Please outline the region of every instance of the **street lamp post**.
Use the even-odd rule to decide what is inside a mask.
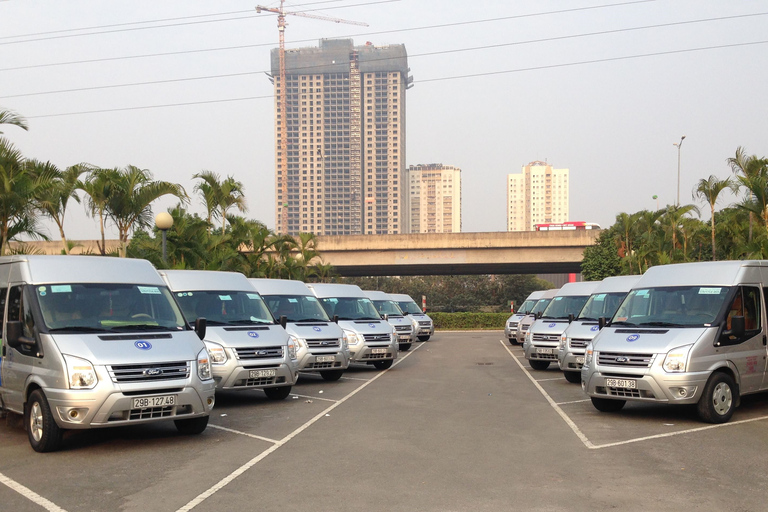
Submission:
[[[678,158],[677,181],[677,197],[676,206],[680,207],[680,172],[681,152],[680,150],[685,136],[682,136],[679,143],[674,143],[672,144],[678,148]]]
[[[168,229],[172,228],[173,222],[173,217],[167,212],[160,212],[155,218],[155,223],[157,228],[161,231],[162,235],[162,257],[163,263],[167,265],[166,233]]]

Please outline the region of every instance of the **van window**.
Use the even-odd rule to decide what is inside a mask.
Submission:
[[[273,324],[274,320],[260,295],[256,292],[234,291],[225,291],[202,290],[200,291],[175,291],[176,298],[183,311],[186,318],[189,322],[194,322],[197,318],[204,317],[209,325],[236,325]]]
[[[22,336],[31,340],[36,340],[35,331],[35,324],[31,309],[23,297],[24,288],[21,284],[10,288],[9,298],[8,321],[20,321],[22,324]],[[33,355],[37,352],[35,348],[27,345],[20,345],[17,350],[27,355]]]
[[[745,327],[747,331],[752,331],[759,330],[761,326],[761,310],[759,293],[759,289],[754,287],[740,287],[728,310],[726,324],[726,329],[731,330],[731,318],[735,316],[743,316],[745,320]]]
[[[322,298],[321,303],[329,317],[338,316],[340,320],[380,320],[381,317],[372,302],[368,298],[346,297],[340,297],[338,298]]]
[[[664,287],[637,289],[630,292],[619,307],[612,321],[612,325],[637,325],[683,327],[711,326],[718,317],[732,288],[721,286],[680,286],[678,287]],[[752,295],[754,303],[754,291]]]
[[[286,316],[287,322],[325,321],[329,321],[327,314],[315,297],[302,295],[272,295],[264,297],[265,302],[275,318],[279,319],[282,316]]]

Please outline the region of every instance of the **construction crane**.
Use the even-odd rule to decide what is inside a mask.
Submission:
[[[280,8],[273,8],[262,6],[256,6],[257,13],[264,11],[277,14],[279,37],[279,87],[278,110],[280,114],[280,150],[281,156],[279,168],[280,176],[280,187],[282,198],[279,233],[284,235],[288,233],[288,157],[287,153],[288,145],[287,120],[287,94],[285,64],[285,28],[287,24],[284,16],[289,15],[362,26],[368,26],[367,23],[346,20],[301,12],[284,12],[284,0],[280,0]]]

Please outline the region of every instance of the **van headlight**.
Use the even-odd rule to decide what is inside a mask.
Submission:
[[[531,344],[532,340],[532,333],[529,329],[529,331],[525,333],[525,342],[529,344]]]
[[[298,360],[298,345],[297,338],[290,334],[288,344],[288,354],[292,360]]]
[[[686,372],[688,355],[693,345],[692,344],[675,348],[669,351],[666,356],[662,366],[665,371],[671,373],[675,373]]]
[[[568,337],[565,334],[561,336],[561,337],[559,345],[559,350],[564,350],[568,345],[570,341]]]
[[[339,338],[340,348],[341,346],[342,350],[348,350],[349,347],[348,344],[346,336],[341,336],[343,337]]]
[[[228,358],[225,350],[223,346],[219,344],[207,341],[204,341],[205,345],[210,357],[211,363],[220,365],[226,363]]]
[[[583,366],[586,367],[590,366],[593,359],[593,347],[592,342],[588,343],[585,349],[585,357]]]
[[[98,384],[98,379],[93,365],[87,360],[71,356],[64,355],[67,369],[69,385],[70,389],[92,389]]]
[[[343,336],[346,341],[348,345],[357,345],[360,341],[357,334],[353,331],[348,330],[344,329],[343,332]]]
[[[197,367],[198,377],[202,380],[208,380],[212,378],[211,366],[210,357],[207,350],[203,348],[197,356]]]
[[[297,345],[297,348],[306,347],[307,347],[305,340],[294,335],[290,335],[291,340]]]

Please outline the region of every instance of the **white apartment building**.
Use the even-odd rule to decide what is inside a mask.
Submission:
[[[410,165],[406,172],[406,180],[409,199],[409,205],[407,225],[411,233],[438,233],[461,232],[461,168],[440,164]]]
[[[509,174],[507,182],[507,231],[535,231],[534,225],[544,223],[559,223],[569,221],[569,169],[555,169],[545,162],[535,161],[524,166],[521,173]]]

